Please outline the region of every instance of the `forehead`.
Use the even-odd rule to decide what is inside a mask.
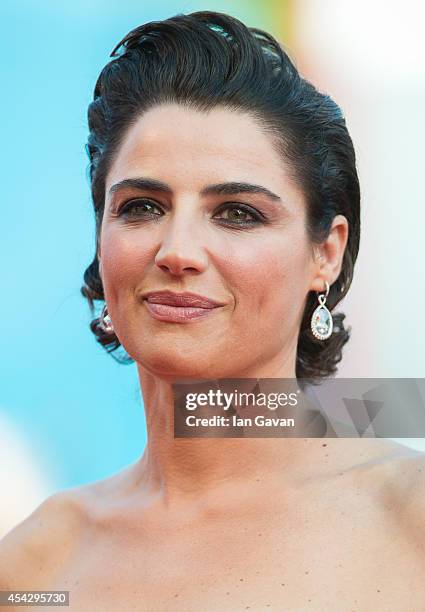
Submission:
[[[107,176],[106,190],[117,181],[142,174],[174,182],[173,187],[177,189],[181,186],[200,190],[205,183],[228,180],[247,180],[268,186],[277,191],[288,188],[291,181],[289,166],[274,147],[272,139],[249,114],[221,107],[217,107],[208,112],[187,108],[177,104],[163,104],[147,110],[127,131]]]

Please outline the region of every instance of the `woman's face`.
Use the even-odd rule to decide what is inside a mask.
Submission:
[[[306,231],[306,204],[302,193],[290,177],[290,169],[273,147],[271,139],[249,115],[218,107],[208,113],[187,109],[174,103],[151,108],[128,130],[106,179],[105,208],[101,231],[99,256],[106,302],[118,338],[130,356],[150,372],[168,379],[245,377],[257,372],[280,372],[278,367],[295,359],[298,334],[307,294],[311,289],[322,290],[317,284],[317,267]],[[199,293],[222,304],[203,317],[179,322],[159,320],[153,317],[143,296],[148,292],[163,290]],[[164,184],[155,186],[119,184],[129,179],[147,179]]]

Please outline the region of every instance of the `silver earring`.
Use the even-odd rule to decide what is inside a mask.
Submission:
[[[318,294],[319,305],[313,313],[311,320],[311,329],[314,336],[320,340],[326,340],[332,334],[333,328],[333,321],[331,313],[325,305],[327,297],[330,289],[329,284],[325,279],[326,294]]]
[[[111,333],[115,330],[113,326],[112,321],[108,313],[107,307],[106,303],[101,312],[99,319],[99,327],[106,333]]]

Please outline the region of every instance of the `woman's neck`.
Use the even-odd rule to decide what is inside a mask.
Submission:
[[[207,492],[229,484],[254,482],[277,477],[291,481],[296,475],[297,468],[301,461],[304,465],[310,450],[318,448],[317,441],[307,438],[174,438],[174,406],[173,383],[150,373],[138,363],[138,371],[143,395],[147,427],[148,439],[144,453],[138,464],[138,479],[151,493],[158,494],[166,500],[176,500],[191,497],[202,497]],[[240,378],[288,378],[295,379],[295,363],[288,363],[286,367],[263,369],[246,374]]]

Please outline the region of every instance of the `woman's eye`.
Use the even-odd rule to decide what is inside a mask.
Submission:
[[[233,226],[249,226],[264,222],[262,215],[254,210],[241,204],[236,203],[234,204],[228,204],[220,209],[212,218],[220,220],[222,224]],[[154,202],[150,200],[138,198],[125,202],[120,208],[118,212],[118,216],[133,220],[143,218],[158,219],[164,215],[164,211]]]
[[[119,216],[123,215],[128,217],[144,215],[149,216],[153,216],[157,217],[162,216],[162,210],[153,202],[149,200],[141,199],[135,199],[129,201],[122,206],[119,211]],[[156,213],[154,209],[161,211],[161,214]]]
[[[229,222],[235,225],[249,225],[261,222],[261,218],[259,214],[254,211],[243,206],[238,204],[229,205],[222,209],[218,214],[227,213],[224,217],[219,217],[224,221]],[[214,218],[218,218],[215,215]]]

